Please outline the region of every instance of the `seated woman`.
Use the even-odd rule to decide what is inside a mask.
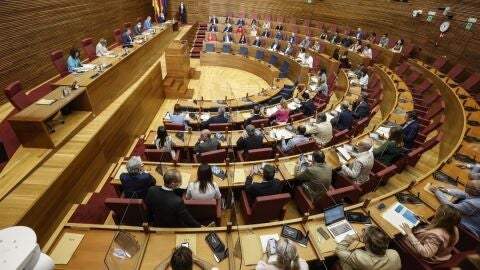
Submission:
[[[189,126],[188,127],[188,122],[186,113],[182,112],[181,106],[179,104],[175,104],[173,113],[170,113],[169,111],[168,116],[169,120],[173,123],[184,124],[185,130],[188,130]]]
[[[247,40],[244,34],[242,34],[238,42],[240,44],[247,44]]]
[[[257,28],[256,26],[252,26],[250,33],[250,36],[256,37],[258,33]]]
[[[404,43],[404,40],[403,39],[399,39],[396,43],[394,47],[391,50],[394,52],[400,53],[402,51]]]
[[[236,30],[236,33],[239,34],[243,35],[244,33],[244,29],[242,25],[239,25]]]
[[[319,52],[321,48],[320,43],[317,39],[312,47],[313,50],[318,53]]]
[[[157,149],[161,150],[170,151],[171,155],[172,155],[172,159],[176,159],[176,154],[173,148],[175,144],[172,138],[168,135],[167,131],[164,126],[159,126],[157,130],[157,134],[154,140]]]
[[[208,36],[207,40],[210,41],[217,41],[217,37],[215,33],[213,32],[212,32],[208,34]]]
[[[197,173],[197,181],[189,183],[186,193],[186,198],[188,199],[199,200],[220,199],[221,196],[218,185],[213,181],[213,176],[211,166],[203,162],[198,168]]]
[[[377,36],[375,32],[370,33],[372,34],[367,38],[367,42],[368,41],[372,43],[374,43],[376,38],[377,38]]]
[[[256,270],[308,270],[309,268],[307,262],[299,257],[296,247],[295,243],[289,239],[281,238],[276,245],[275,254],[270,258],[267,257],[268,252],[264,253],[262,260],[257,263]],[[267,245],[267,251],[269,248]]]
[[[362,47],[362,44],[360,39],[357,39],[355,43],[351,46],[350,46],[348,50],[354,52],[360,52]]]
[[[401,126],[395,126],[390,129],[389,137],[387,141],[383,143],[380,147],[373,149],[374,156],[378,161],[387,166],[392,165],[399,157],[403,152],[403,134]]]
[[[296,58],[296,61],[299,62],[304,62],[305,60],[306,53],[305,48],[301,47],[303,48],[300,48],[300,50]]]
[[[284,99],[283,98],[278,106],[278,110],[269,117],[271,118],[275,118],[274,121],[274,123],[279,124],[283,124],[287,123],[290,113],[290,109],[288,108],[288,104],[286,100]]]
[[[70,51],[67,60],[67,67],[69,72],[73,72],[76,71],[77,68],[82,67],[80,59],[80,53],[78,49],[79,48],[73,47]]]
[[[449,260],[452,255],[452,250],[459,239],[459,232],[457,226],[462,218],[459,211],[452,206],[447,204],[442,204],[438,209],[430,224],[429,225],[417,227],[412,230],[408,224],[402,223],[401,228],[406,232],[406,242],[414,252],[421,256],[423,260],[429,263],[436,264]]]

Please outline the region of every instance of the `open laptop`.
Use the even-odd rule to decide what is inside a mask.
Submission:
[[[347,235],[351,235],[355,234],[355,232],[350,224],[346,219],[343,204],[338,204],[324,209],[325,224],[328,230],[333,237],[336,243],[341,242]]]

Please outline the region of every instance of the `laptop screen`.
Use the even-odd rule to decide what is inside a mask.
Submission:
[[[328,226],[329,225],[345,218],[344,209],[343,204],[340,204],[324,209],[325,224]]]

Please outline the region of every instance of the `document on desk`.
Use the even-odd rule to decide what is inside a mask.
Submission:
[[[433,196],[435,196],[435,195],[430,189],[432,185],[432,183],[427,183],[424,188],[425,191]],[[448,199],[446,200],[452,201],[456,198],[455,197],[451,195],[444,193],[442,194]],[[441,187],[443,187],[442,185]]]
[[[68,264],[68,263],[81,242],[85,234],[68,233],[64,233],[64,234],[50,255],[53,260],[55,264]]]
[[[261,242],[258,235],[254,233],[249,233],[245,234],[242,234],[240,237],[241,251],[245,266],[254,265],[256,265],[258,262],[262,257],[263,252],[262,251],[262,247]]]
[[[376,133],[380,134],[383,137],[387,139],[388,139],[390,133],[390,129],[392,128],[386,127],[379,127],[378,129],[377,127]]]
[[[326,113],[327,121],[330,122],[334,117],[332,114],[328,113]]]
[[[339,153],[343,159],[347,161],[351,159],[351,155],[349,154],[347,149],[348,147],[341,146],[336,148]]]
[[[399,231],[403,234],[405,234],[404,230],[399,226],[403,223],[407,223],[410,228],[412,228],[419,224],[420,220],[416,217],[415,213],[406,207],[402,203],[396,202],[383,213],[382,217]]]
[[[200,119],[203,121],[205,121],[209,119],[210,117],[210,113],[203,113],[200,115]]]
[[[115,175],[113,179],[120,179],[120,175],[123,173],[127,173],[126,164],[121,164]]]
[[[295,175],[295,169],[296,161],[288,161],[283,163],[288,173],[293,176]]]
[[[244,168],[236,168],[234,172],[234,177],[233,182],[236,183],[244,183],[246,179],[246,173]]]
[[[275,107],[267,108],[266,110],[266,114],[267,116],[271,116],[273,114],[278,110],[277,106],[273,106]]]
[[[35,102],[35,104],[40,105],[50,105],[56,102],[58,100],[54,99],[43,99],[43,98]]]
[[[191,176],[191,174],[183,172],[181,172],[182,181],[182,185],[178,188],[183,189],[187,189],[188,184],[189,184]]]

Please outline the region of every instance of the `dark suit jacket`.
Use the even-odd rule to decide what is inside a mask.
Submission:
[[[336,130],[341,131],[345,129],[351,129],[353,120],[353,115],[351,111],[349,110],[343,110],[340,114],[338,120],[338,121],[335,127]]]
[[[264,117],[258,114],[255,114],[245,120],[244,123],[244,127],[248,126],[247,125],[252,123],[252,121],[257,120],[264,119]]]
[[[176,195],[174,191],[169,191],[165,190],[160,187],[155,186],[150,188],[147,193],[146,200],[150,216],[152,217],[154,226],[161,227],[199,227],[202,225],[191,216],[183,202],[182,197]]]
[[[231,26],[229,27],[225,27],[223,32],[233,32],[233,27]]]
[[[218,32],[218,30],[217,25],[214,25],[212,24],[209,29],[209,32]]]
[[[218,18],[211,18],[210,20],[210,24],[218,24]]]
[[[133,40],[132,39],[127,33],[126,30],[122,35],[123,46],[124,45],[128,45],[126,46],[132,45]]]
[[[158,20],[159,23],[163,23],[167,20],[165,19],[167,18],[159,16],[157,20]]]
[[[292,36],[289,36],[288,38],[288,42],[293,43],[291,44],[296,44],[296,37]]]
[[[252,45],[255,46],[261,47],[260,46],[262,45],[261,40],[255,40]]]
[[[204,128],[208,128],[209,124],[214,123],[226,123],[230,120],[228,118],[223,115],[216,115],[211,117],[207,120],[201,123]]]
[[[241,137],[237,140],[237,148],[245,151],[244,155],[248,150],[253,149],[263,148],[263,136],[259,136],[255,135],[253,136],[248,136],[247,138]]]
[[[250,205],[254,205],[253,204],[258,196],[265,196],[279,194],[282,192],[282,184],[278,179],[274,179],[269,181],[264,181],[260,183],[253,183],[253,179],[251,176],[247,176],[246,182],[245,184],[245,188],[248,200]]]
[[[283,30],[283,25],[277,25],[275,29],[276,30]]]
[[[419,131],[419,125],[417,121],[414,121],[405,127],[406,124],[404,124],[403,129],[403,135],[404,147],[408,149],[412,149],[414,145],[414,142],[416,138]]]
[[[356,119],[362,119],[369,116],[370,112],[369,104],[366,102],[361,102],[360,104],[356,106],[357,107],[353,109],[353,117]]]
[[[300,109],[303,114],[307,116],[311,116],[314,112],[315,107],[314,104],[313,100],[309,99],[302,105]]]
[[[270,32],[266,30],[266,31],[263,32],[261,36],[264,37],[268,37],[266,38],[270,37]]]
[[[145,199],[149,187],[154,186],[156,182],[155,178],[148,173],[139,173],[135,174],[123,173],[120,176],[120,182],[121,180],[123,190],[126,198],[132,198]]]
[[[202,143],[197,142],[194,147],[193,150],[194,153],[200,153],[207,152],[215,150],[217,150],[220,143],[216,138],[211,138],[206,141]]]

